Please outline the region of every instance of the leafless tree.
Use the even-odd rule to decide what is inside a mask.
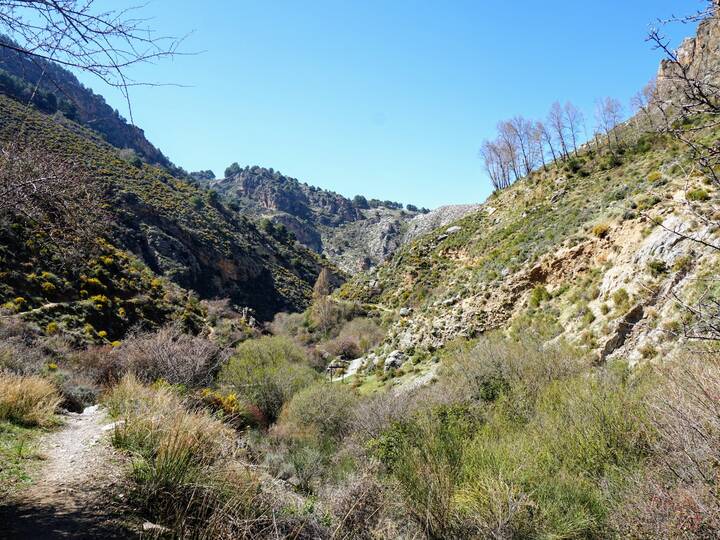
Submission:
[[[498,143],[505,160],[512,172],[515,179],[522,177],[519,162],[519,145],[517,139],[515,130],[509,121],[502,121],[497,125],[498,133]]]
[[[494,189],[499,190],[511,186],[510,169],[505,153],[502,148],[501,144],[495,141],[484,141],[480,150],[480,155],[484,163]]]
[[[566,139],[566,134],[567,126],[564,112],[562,107],[558,101],[552,104],[547,121],[547,127],[558,142],[560,146],[561,158],[566,159],[569,154]]]
[[[631,98],[631,106],[637,117],[643,116],[648,123],[650,129],[655,130],[655,123],[653,119],[653,112],[656,106],[656,79],[653,78],[639,91]]]
[[[620,146],[620,141],[617,129],[623,118],[623,107],[620,101],[614,98],[607,97],[596,101],[596,119],[599,127],[605,134],[607,138],[609,147],[612,151],[611,139],[614,138],[616,146]]]
[[[568,131],[573,147],[573,151],[577,156],[578,150],[578,141],[582,134],[584,123],[584,115],[574,104],[569,101],[567,101],[564,106],[564,113]]]
[[[148,25],[148,19],[139,15],[142,5],[123,9],[105,10],[96,6],[95,0],[0,0],[0,32],[12,38],[0,40],[0,47],[15,51],[32,59],[48,60],[65,67],[79,69],[97,77],[109,85],[120,89],[128,105],[131,119],[132,115],[129,96],[129,87],[152,83],[136,81],[131,78],[128,71],[132,66],[179,54],[179,46],[183,39],[155,34]]]
[[[539,134],[544,145],[547,145],[551,153],[553,163],[557,161],[557,154],[554,147],[552,135],[547,127],[547,125],[543,123],[538,121],[536,124],[536,129]]]
[[[541,122],[535,122],[531,127],[531,132],[530,143],[531,153],[535,160],[540,162],[544,170],[547,170],[547,166],[545,156],[545,146],[544,127]]]
[[[486,140],[482,144],[479,151],[479,155],[483,162],[494,190],[497,190],[501,189],[500,182],[501,176],[500,164],[497,155],[497,150],[493,142]]]
[[[532,151],[533,123],[521,116],[516,116],[507,122],[508,128],[513,132],[515,140],[515,146],[522,160],[522,171],[525,175],[529,175],[535,167],[537,163],[536,159]]]
[[[0,218],[6,222],[19,222],[39,233],[37,237],[40,241],[50,243],[60,248],[53,251],[66,260],[73,261],[93,251],[106,231],[107,215],[102,203],[101,187],[88,176],[82,167],[73,159],[56,156],[34,146],[19,147],[13,144],[0,148]]]

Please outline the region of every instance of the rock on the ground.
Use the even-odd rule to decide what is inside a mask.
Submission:
[[[407,358],[405,354],[399,350],[393,350],[388,356],[385,360],[384,365],[384,370],[388,371],[391,369],[397,369],[401,367]]]

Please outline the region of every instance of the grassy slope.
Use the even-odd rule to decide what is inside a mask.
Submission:
[[[52,260],[53,254],[36,250],[22,230],[3,230],[0,273],[0,303],[14,302],[16,298],[24,298],[16,311],[25,311],[53,303],[68,303],[70,307],[60,306],[62,313],[55,316],[72,315],[66,323],[82,328],[89,310],[83,305],[94,295],[105,294],[112,305],[100,306],[108,333],[118,335],[127,327],[116,313],[121,306],[127,313],[129,300],[148,304],[156,313],[138,317],[159,322],[171,312],[182,311],[187,303],[187,293],[159,282],[148,269],[206,297],[230,297],[238,304],[253,307],[263,319],[280,310],[295,310],[306,307],[312,284],[324,262],[291,239],[274,237],[257,229],[250,220],[235,216],[216,201],[210,192],[201,190],[171,176],[163,169],[123,159],[117,150],[100,140],[94,133],[66,120],[28,110],[13,100],[0,96],[0,139],[41,145],[48,150],[77,159],[92,176],[101,180],[106,189],[108,205],[115,218],[106,254],[113,262],[89,261],[86,269],[57,269]],[[49,291],[42,288],[44,271],[51,273],[55,288]],[[86,288],[85,279],[96,277],[101,283]],[[145,265],[129,255],[128,251],[137,255]]]
[[[618,253],[625,255],[629,245],[637,246],[654,228],[645,217],[682,213],[681,206],[672,196],[686,189],[701,188],[710,192],[710,205],[714,197],[713,190],[699,177],[692,177],[688,186],[680,166],[685,160],[684,148],[664,136],[649,133],[638,138],[628,126],[624,130],[625,147],[618,161],[607,151],[583,150],[578,158],[536,172],[506,190],[490,196],[482,210],[408,244],[374,274],[356,276],[342,287],[338,296],[395,309],[406,306],[415,308],[411,316],[399,320],[388,338],[403,349],[403,334],[423,334],[421,344],[447,342],[456,336],[472,336],[499,326],[507,328],[511,318],[523,313],[522,324],[554,326],[553,335],[568,329],[592,348],[600,346],[598,333],[607,332],[634,300],[605,314],[589,313],[589,302],[614,304],[611,290],[597,300],[597,288]],[[538,263],[559,262],[550,293],[540,290],[535,301],[528,295],[546,279],[533,279],[532,270]],[[583,264],[574,264],[572,247],[585,248]],[[637,281],[654,278],[642,265],[631,279]],[[597,316],[607,320],[596,322],[595,337],[582,333]],[[447,234],[449,226],[460,226],[460,231]],[[657,279],[670,279],[670,269]],[[605,229],[612,231],[605,239]]]
[[[342,296],[378,302],[394,307],[407,304],[418,307],[423,307],[452,293],[474,288],[481,284],[496,282],[561,245],[576,243],[586,235],[588,225],[597,221],[617,218],[638,203],[654,195],[663,197],[668,190],[649,181],[648,175],[663,165],[671,152],[666,142],[658,137],[647,136],[623,154],[621,166],[610,167],[608,156],[585,152],[575,161],[582,167],[575,172],[565,165],[550,168],[546,173],[540,170],[506,190],[492,195],[485,203],[484,209],[417,240],[402,250],[373,277],[361,276],[345,285]],[[438,241],[444,231],[451,226],[459,226],[463,229]],[[376,278],[380,284],[374,290],[369,285]]]

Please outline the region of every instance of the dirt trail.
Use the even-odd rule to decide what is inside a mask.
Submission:
[[[0,503],[0,539],[96,539],[133,538],[134,534],[120,525],[120,515],[116,504],[110,502],[110,495],[122,480],[122,469],[109,444],[109,430],[104,424],[105,412],[94,405],[79,414],[70,413],[65,416],[65,426],[43,437],[40,443],[40,453],[47,458],[43,465],[37,472],[31,485],[14,496],[8,501]]]

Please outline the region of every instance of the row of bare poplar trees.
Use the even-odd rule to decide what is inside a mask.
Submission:
[[[563,106],[558,102],[553,103],[545,121],[533,121],[520,116],[499,122],[497,126],[498,136],[493,140],[484,140],[479,153],[495,190],[507,188],[517,180],[527,175],[540,166],[546,168],[548,163],[567,159],[573,154],[577,155],[578,150],[587,135],[584,114],[574,104],[568,101]],[[620,145],[616,127],[624,121],[624,111],[622,103],[616,99],[608,97],[597,101],[595,114],[596,126],[593,136],[598,146],[604,141],[611,149]],[[655,85],[652,80],[644,89],[633,97],[631,104],[636,113],[647,113],[647,117],[652,121],[649,109],[653,98]]]

